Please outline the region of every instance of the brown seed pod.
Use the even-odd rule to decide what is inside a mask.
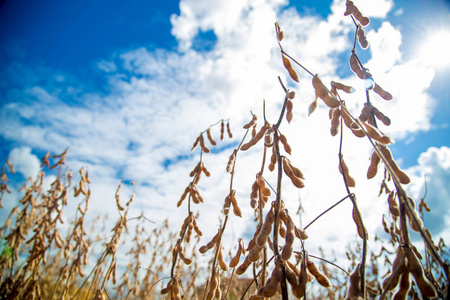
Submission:
[[[299,82],[299,77],[297,73],[293,67],[290,60],[282,53],[282,56],[283,64],[287,70],[290,76],[294,81]]]
[[[248,129],[256,125],[257,117],[257,116],[253,114],[252,120],[248,123],[243,126],[244,129]]]
[[[239,207],[235,196],[236,192],[235,190],[232,190],[230,194],[230,199],[233,206],[233,212],[236,216],[241,217],[242,217],[242,215],[241,211]]]
[[[258,291],[258,295],[260,295],[266,297],[270,297],[274,296],[277,291],[278,285],[279,284],[281,280],[283,275],[282,264],[280,260],[276,258],[275,262],[275,266],[272,272],[271,276],[267,281],[265,285]]]
[[[327,276],[324,275],[313,262],[309,260],[309,257],[307,257],[306,260],[306,262],[308,270],[316,279],[321,285],[327,288],[331,287],[331,283]]]
[[[219,288],[219,272],[218,268],[216,268],[212,277],[210,284],[209,291],[206,297],[207,300],[212,300],[215,296],[216,289]]]
[[[358,41],[361,47],[361,48],[366,49],[368,46],[368,42],[363,29],[362,30],[361,25],[358,25],[357,31]]]
[[[166,287],[161,290],[161,294],[163,295],[168,293],[170,291],[174,284],[175,280],[175,278],[171,278],[171,279],[168,283]]]
[[[315,99],[310,105],[308,111],[308,116],[309,116],[314,112],[317,107],[318,103],[317,105],[317,99]]]
[[[332,81],[332,86],[333,86],[337,89],[341,90],[347,93],[354,93],[355,91],[354,87],[348,86],[338,82]]]
[[[230,139],[233,137],[232,133],[230,129],[229,120],[226,125],[227,133]]]
[[[274,171],[276,163],[277,163],[277,157],[275,147],[272,147],[272,154],[270,160],[270,164],[269,162],[268,168],[270,171]]]
[[[401,171],[399,167],[393,159],[391,151],[386,147],[379,149],[382,151],[381,152],[387,161],[389,165],[393,170],[396,175],[402,184],[406,184],[410,183],[410,178],[402,171]]]
[[[223,257],[222,249],[219,249],[218,252],[218,260],[220,268],[224,271],[228,271],[229,267],[227,263],[225,261]]]
[[[348,0],[346,2],[346,11],[344,12],[344,16],[347,16],[352,14],[353,13],[354,5],[352,1]]]
[[[400,216],[400,212],[398,204],[396,200],[395,199],[395,192],[393,191],[389,194],[388,199],[388,203],[390,212],[394,217],[398,217]]]
[[[287,215],[286,230],[285,241],[285,245],[282,251],[281,255],[281,259],[285,261],[290,259],[291,255],[292,256],[294,240],[295,238],[295,226],[293,221],[289,215]]]
[[[275,217],[274,212],[272,207],[266,215],[265,220],[258,235],[256,239],[256,244],[261,247],[263,247],[266,242],[268,237],[269,237],[272,227],[273,222],[275,221]]]
[[[291,265],[287,260],[285,264],[284,263],[285,272],[285,276],[287,280],[291,286],[292,291],[294,294],[297,287],[298,284],[297,279],[298,276],[291,266],[292,266],[292,262]],[[297,267],[296,269],[299,271]],[[295,265],[294,266],[295,268]]]
[[[201,134],[200,137],[199,142],[203,152],[207,153],[211,153],[210,152],[209,148],[207,148],[204,142],[203,134]]]
[[[363,16],[362,14],[356,6],[353,6],[353,10],[352,13],[356,20],[358,20],[361,25],[363,26],[367,26],[370,22],[369,18]]]
[[[303,230],[296,227],[295,228],[295,233],[296,237],[303,240],[308,239],[308,237],[307,233]]]
[[[406,300],[410,289],[411,284],[410,286],[409,272],[406,271],[401,274],[400,279],[399,289],[395,294],[393,298],[393,300]]]
[[[242,145],[240,149],[243,151],[245,151],[247,150],[254,145],[263,137],[265,133],[270,127],[270,126],[267,122],[254,137],[248,142],[247,143]]]
[[[373,151],[372,154],[369,167],[367,173],[367,179],[370,179],[376,176],[378,170],[378,166],[380,161],[381,160],[376,151]]]
[[[366,129],[367,133],[368,136],[373,139],[384,145],[386,145],[392,142],[389,137],[383,134],[375,127],[367,123],[363,123]]]
[[[383,122],[386,126],[389,126],[391,123],[390,119],[377,109],[376,107],[372,106],[372,110],[376,118]]]
[[[237,152],[235,148],[233,152],[230,156],[227,164],[226,171],[230,174],[233,169],[233,167],[235,162],[236,156],[236,152]]]
[[[267,130],[264,136],[264,143],[265,147],[271,147],[273,146],[274,138],[274,130],[275,129],[271,128]]]
[[[291,148],[286,138],[283,134],[279,133],[279,139],[283,146],[285,151],[290,155],[291,155]]]
[[[208,128],[206,132],[207,133],[207,137],[210,142],[213,146],[217,145],[217,144],[212,137],[210,128]]]
[[[246,256],[242,264],[236,269],[236,273],[237,275],[241,275],[244,274],[248,267],[250,266],[251,262],[248,258],[248,256]]]
[[[349,174],[349,170],[343,158],[341,158],[339,164],[339,172],[345,176],[346,182],[349,188],[350,187],[355,187],[355,181]]]
[[[363,239],[364,239],[364,235],[363,232],[365,233],[365,239],[368,240],[369,238],[368,232],[367,231],[365,227],[361,224],[355,207],[354,207],[352,211],[352,216],[355,223],[357,227],[358,235]]]
[[[291,100],[287,100],[286,105],[286,119],[289,124],[292,121],[293,117],[293,102]]]
[[[354,54],[353,53],[350,57],[349,63],[352,70],[360,79],[364,79],[364,72],[361,67],[358,60],[356,55]]]
[[[383,89],[376,83],[375,84],[373,88],[374,92],[381,96],[383,99],[388,100],[392,100],[393,98],[393,96],[388,92]]]
[[[259,260],[261,253],[262,249],[265,247],[256,245],[252,250],[250,250],[247,256],[249,261],[252,262],[257,262]]]
[[[279,25],[278,23],[279,22],[275,23],[277,38],[280,43],[284,38],[284,34]]]
[[[393,290],[398,284],[400,277],[401,274],[405,271],[406,271],[406,259],[403,249],[399,246],[396,256],[392,265],[392,272],[388,277],[387,276],[383,282],[382,286],[384,290]]]
[[[221,132],[220,140],[223,141],[224,137],[224,129],[225,125],[223,119],[221,122],[221,129],[220,134]]]
[[[312,83],[316,93],[316,98],[318,97],[322,99],[325,103],[327,105],[332,108],[337,107],[340,105],[340,101],[333,95],[332,95],[328,89],[322,82],[318,77],[316,74],[313,78]]]
[[[181,245],[178,244],[176,248],[176,252],[177,251],[179,256],[186,265],[190,265],[192,262],[192,260],[186,257],[182,248]]]
[[[336,136],[338,132],[340,123],[340,113],[341,115],[339,108],[334,108],[336,109],[333,109],[331,121],[331,127],[330,131],[332,136]]]
[[[238,248],[236,253],[231,259],[229,263],[229,267],[232,268],[236,267],[239,262],[240,257],[242,253],[243,247],[243,243],[241,237],[238,241]]]
[[[437,293],[435,288],[425,275],[422,266],[414,252],[410,250],[407,254],[408,259],[407,262],[407,267],[413,276],[421,293],[423,297],[430,298],[437,298]]]
[[[212,239],[212,240],[205,245],[200,247],[199,250],[199,252],[203,254],[207,252],[207,251],[211,249],[215,246],[219,239],[219,231]]]
[[[363,110],[362,108],[361,113],[359,117],[358,118],[361,122],[365,122],[370,118],[371,114],[371,110],[368,104],[366,103],[364,103]]]
[[[306,286],[309,281],[309,276],[310,274],[306,267],[306,263],[302,263],[301,265],[299,274],[298,279],[298,284],[296,289],[294,293],[295,296],[301,299],[301,298],[305,296]]]
[[[361,279],[360,268],[360,264],[358,264],[354,271],[350,276],[350,282],[346,299],[351,300],[360,300],[364,299],[363,294],[361,290]]]

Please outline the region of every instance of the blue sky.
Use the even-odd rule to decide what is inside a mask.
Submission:
[[[313,94],[309,76],[299,70],[300,86],[289,80],[281,62],[273,30],[277,20],[286,34],[285,50],[327,80],[343,81],[354,86],[359,91],[346,102],[356,116],[364,100],[361,84],[347,66],[354,27],[343,15],[344,1],[319,1],[309,2],[277,0],[245,1],[54,1],[6,1],[0,3],[0,151],[3,165],[9,156],[24,177],[36,175],[39,167],[37,160],[50,150],[55,155],[69,146],[68,164],[72,168],[86,167],[91,174],[94,203],[93,210],[102,211],[105,201],[113,201],[115,189],[122,179],[139,182],[135,213],[143,210],[158,221],[170,214],[182,217],[185,212],[174,206],[189,180],[188,174],[198,158],[198,152],[189,153],[192,143],[199,133],[222,118],[230,120],[235,139],[225,141],[205,162],[216,176],[203,187],[207,204],[198,208],[204,217],[199,222],[215,230],[222,203],[229,178],[223,171],[230,153],[243,135],[242,125],[248,122],[251,109],[261,118],[262,98],[266,99],[268,117],[274,120],[283,97],[276,78],[280,75],[298,95],[295,104],[297,114],[293,123],[284,129],[296,154],[295,161],[311,179],[305,192],[286,187],[286,194],[293,198],[291,205],[294,212],[299,197],[304,198],[306,213],[301,219],[306,222],[342,197],[343,189],[336,166],[336,139],[330,138],[327,109],[321,105],[311,117],[306,117]],[[382,85],[394,94],[394,100],[387,102],[373,95],[373,103],[394,121],[390,128],[383,128],[396,142],[390,146],[396,159],[414,180],[407,189],[416,199],[423,195],[423,177],[428,178],[428,198],[437,213],[427,219],[433,234],[450,237],[444,229],[450,224],[450,212],[448,208],[450,168],[450,131],[448,120],[450,113],[450,89],[447,83],[450,73],[450,63],[446,55],[437,62],[429,60],[442,54],[430,52],[449,48],[443,39],[424,55],[421,50],[435,32],[450,31],[450,5],[444,1],[378,1],[354,1],[372,20],[365,29],[371,46],[365,51],[358,48],[358,53]],[[364,177],[370,155],[369,144],[348,137],[348,164],[360,177]],[[245,208],[260,152],[242,153],[242,178],[236,188]],[[362,199],[371,199],[378,189],[380,177],[370,181],[362,180],[355,192]],[[350,239],[355,235],[351,222],[338,220],[349,208],[344,206],[328,218],[348,230],[342,237]],[[246,207],[246,218],[232,229],[234,237],[252,229],[247,222],[252,211]],[[382,214],[386,203],[365,201],[362,208]],[[380,232],[380,214],[367,214],[372,232]],[[330,181],[327,195],[318,179]],[[332,236],[324,236],[325,241],[336,242]],[[318,245],[322,240],[318,239],[311,245]]]

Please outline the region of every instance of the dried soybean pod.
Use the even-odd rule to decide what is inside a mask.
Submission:
[[[248,123],[243,126],[244,129],[248,129],[255,125],[256,125],[257,117],[257,116],[253,114],[252,120]]]
[[[289,264],[289,262],[287,260],[285,264],[284,263],[285,269],[285,275],[287,280],[291,286],[292,291],[294,294],[298,284],[297,279],[297,275],[296,273],[291,267],[292,264]]]
[[[270,126],[267,122],[260,130],[250,141],[243,145],[242,145],[240,149],[243,151],[244,151],[248,150],[251,146],[255,145],[264,135],[266,131],[270,128]]]
[[[270,297],[274,296],[277,291],[278,285],[280,282],[282,278],[282,265],[279,259],[277,257],[275,261],[275,266],[272,272],[271,276],[267,281],[265,285],[258,291],[258,295],[260,295],[266,297]]]
[[[356,20],[358,20],[361,25],[363,26],[367,26],[370,22],[370,21],[366,16],[365,18],[356,6],[354,6],[353,11],[352,13]]]
[[[364,72],[361,67],[358,61],[356,54],[352,54],[350,57],[349,63],[352,70],[360,79],[364,79]]]
[[[161,290],[161,294],[163,295],[168,293],[170,291],[174,284],[175,280],[176,279],[172,278],[171,279],[168,283],[166,287]]]
[[[295,236],[295,226],[293,221],[289,215],[287,215],[286,229],[285,244],[281,254],[281,259],[285,261],[289,259],[292,255]]]
[[[232,133],[230,129],[229,120],[226,125],[227,132],[230,139],[233,137]]]
[[[409,272],[406,271],[402,273],[400,277],[399,289],[396,293],[393,298],[393,300],[406,300],[410,289],[410,287]]]
[[[222,119],[221,126],[221,134],[220,138],[223,142],[224,136],[224,129],[225,125],[223,120]]]
[[[282,56],[283,64],[287,70],[290,76],[294,81],[299,82],[299,78],[297,73],[293,67],[290,60],[282,53]]]
[[[433,298],[437,297],[437,292],[433,285],[428,279],[425,275],[422,266],[414,252],[410,250],[407,255],[408,258],[407,263],[408,270],[411,272],[423,297],[429,298]]]
[[[341,157],[339,164],[339,172],[344,175],[347,183],[348,187],[355,187],[355,181],[349,174],[349,170],[343,158]]]
[[[250,262],[255,262],[259,260],[261,254],[261,250],[265,247],[256,245],[251,251],[250,250],[247,257]]]
[[[328,89],[322,82],[316,74],[313,78],[312,82],[313,86],[315,89],[316,93],[316,97],[320,98],[324,101],[326,105],[332,108],[338,107],[340,105],[340,101],[334,96],[332,95]]]
[[[338,133],[338,131],[340,123],[340,112],[339,108],[337,108],[333,110],[331,122],[331,127],[330,132],[332,136],[336,136]]]
[[[217,145],[217,144],[212,137],[210,128],[208,128],[206,132],[207,133],[207,137],[210,142],[213,146]]]
[[[345,299],[352,300],[363,300],[363,294],[361,290],[361,278],[360,269],[360,265],[359,263],[354,271],[350,276],[350,282],[348,290],[347,298]]]
[[[216,268],[212,277],[210,284],[209,291],[206,297],[207,300],[211,300],[214,298],[216,290],[219,286],[219,270],[220,269]]]
[[[308,237],[307,233],[303,230],[296,227],[295,228],[295,233],[296,237],[303,240],[308,239]]]
[[[380,149],[382,151],[381,152],[386,159],[388,163],[391,167],[402,184],[406,184],[410,183],[410,178],[402,171],[400,169],[396,162],[394,160],[392,156],[392,154],[389,148],[385,147]]]
[[[352,14],[353,13],[354,5],[352,1],[348,0],[346,2],[346,11],[344,12],[344,16],[347,16]]]
[[[205,245],[200,247],[199,250],[199,252],[203,254],[207,252],[208,250],[212,249],[217,242],[219,238],[219,231],[212,239],[212,240]]]
[[[171,292],[172,298],[170,299],[177,300],[181,300],[182,298],[180,290],[179,282],[180,280],[179,278],[175,278],[175,281],[171,290]]]
[[[381,96],[383,99],[388,100],[392,100],[393,98],[393,96],[388,92],[383,89],[376,83],[375,84],[373,88],[374,92]]]
[[[229,268],[223,257],[222,249],[219,249],[218,252],[218,260],[220,268],[224,271],[228,271]]]
[[[378,166],[380,161],[380,158],[375,150],[374,152],[373,150],[372,154],[369,167],[367,173],[367,179],[370,179],[376,176],[378,170]]]
[[[277,163],[277,157],[275,147],[272,147],[272,154],[270,160],[270,162],[268,168],[270,171],[274,171],[276,163]]]
[[[303,174],[297,167],[293,166],[291,162],[289,160],[288,163],[293,173],[293,175],[301,179],[305,179]]]
[[[357,118],[362,122],[366,122],[369,118],[371,114],[371,110],[368,104],[366,103],[364,103],[364,105],[359,117]]]
[[[200,140],[200,136],[198,137],[197,138],[194,143],[191,149],[191,151],[195,149],[197,146]]]
[[[292,121],[293,117],[293,103],[289,98],[286,103],[286,119],[289,124]]]
[[[317,99],[315,99],[310,105],[308,111],[308,116],[309,116],[314,112],[317,107],[318,103],[317,105]]]
[[[291,155],[291,148],[286,138],[283,134],[279,133],[279,137],[280,141],[281,142],[283,146],[285,151],[290,155]]]
[[[234,255],[230,261],[229,266],[231,268],[232,268],[236,267],[239,262],[240,257],[242,252],[243,245],[242,244],[242,239],[240,238],[238,242],[238,248],[236,253],[235,256]]]
[[[383,289],[388,290],[393,290],[398,284],[400,277],[401,274],[405,271],[406,271],[406,259],[405,254],[402,248],[398,247],[397,253],[393,263],[392,266],[392,272],[389,276],[385,278],[382,285]]]
[[[359,220],[355,206],[352,211],[352,216],[355,223],[357,227],[358,235],[363,239],[364,239],[364,235],[363,232],[365,233],[365,237],[367,241],[369,238],[368,233],[365,227],[363,227]]]
[[[242,264],[236,269],[236,273],[237,275],[241,275],[245,273],[245,272],[250,265],[251,263],[249,259],[248,260],[248,256],[246,256]]]
[[[329,279],[323,274],[313,262],[309,260],[309,257],[307,257],[306,260],[306,262],[308,270],[316,279],[321,285],[327,288],[331,287],[331,283]]]
[[[233,152],[230,156],[227,164],[226,170],[229,174],[233,170],[233,166],[235,162],[236,156],[236,150],[235,148]]]
[[[204,142],[203,134],[201,134],[200,137],[199,141],[200,145],[201,149],[202,147],[203,152],[207,153],[211,153],[210,152],[209,148],[207,148]]]
[[[395,199],[395,192],[393,191],[389,194],[388,199],[388,201],[389,209],[392,215],[396,217],[398,217],[400,216],[400,212],[398,204]]]
[[[241,211],[239,207],[235,196],[236,192],[237,191],[233,190],[230,193],[230,199],[233,206],[233,212],[236,216],[241,217],[242,217],[242,215]]]
[[[355,89],[353,87],[342,84],[343,83],[335,82],[333,80],[332,84],[335,88],[343,91],[347,93],[354,93],[355,91]]]
[[[177,251],[179,255],[179,256],[183,261],[186,265],[190,265],[192,262],[192,260],[186,257],[181,246],[182,245],[178,245],[177,247]]]
[[[266,243],[268,237],[269,237],[275,217],[273,210],[273,206],[266,215],[265,220],[258,235],[256,239],[256,244],[261,247]]]
[[[372,106],[372,110],[376,118],[383,122],[386,126],[389,126],[391,123],[390,119],[386,116],[380,111],[376,108],[377,107]]]
[[[383,134],[375,127],[368,123],[363,123],[366,129],[368,136],[373,139],[377,141],[382,144],[386,145],[392,142],[389,137]]]
[[[308,283],[308,272],[306,267],[306,263],[304,263],[302,262],[300,269],[299,277],[298,280],[298,284],[294,294],[296,297],[300,298],[304,297],[306,288],[306,284]]]

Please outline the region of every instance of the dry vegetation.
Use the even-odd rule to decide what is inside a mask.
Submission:
[[[333,81],[330,89],[316,76],[287,53],[282,46],[284,34],[279,25],[274,26],[284,65],[292,80],[299,82],[298,68],[311,75],[317,99],[310,106],[310,115],[321,100],[330,108],[331,135],[341,135],[337,165],[348,194],[328,210],[345,201],[353,204],[353,217],[360,240],[347,248],[348,268],[344,269],[336,258],[311,255],[302,241],[308,238],[307,227],[301,229],[282,201],[282,185],[293,185],[300,189],[304,187],[304,173],[290,161],[291,149],[288,139],[279,129],[282,122],[292,122],[295,92],[288,90],[280,79],[285,98],[276,123],[270,124],[263,116],[259,118],[254,114],[244,127],[245,133],[239,146],[232,151],[226,169],[230,176],[229,191],[224,200],[221,226],[206,245],[198,245],[202,231],[197,224],[198,213],[193,210],[193,205],[204,203],[198,185],[203,176],[211,176],[201,159],[217,144],[210,131],[220,126],[220,139],[232,136],[228,120],[220,120],[199,135],[191,149],[200,148],[199,161],[190,174],[191,179],[176,206],[186,207],[186,217],[179,232],[170,232],[167,220],[162,226],[154,226],[143,214],[137,218],[128,218],[128,212],[135,195],[126,201],[120,198],[121,182],[116,193],[116,206],[120,216],[112,230],[103,227],[104,236],[96,236],[92,229],[102,223],[101,219],[91,228],[86,228],[85,216],[90,200],[89,177],[87,171],[80,169],[77,183],[65,163],[67,152],[54,156],[46,155],[42,160],[42,171],[36,179],[29,179],[21,189],[22,197],[0,229],[2,248],[0,260],[0,299],[285,299],[292,298],[325,299],[448,299],[449,265],[442,257],[447,248],[443,240],[435,243],[421,220],[421,214],[429,210],[424,199],[417,201],[408,196],[403,186],[409,183],[409,178],[397,165],[388,147],[391,141],[382,131],[379,125],[390,126],[390,119],[372,105],[369,97],[373,91],[389,102],[393,96],[382,89],[361,62],[356,51],[357,42],[363,50],[369,46],[362,28],[370,22],[349,0],[344,15],[355,23],[354,44],[350,54],[350,66],[356,75],[367,83],[366,103],[358,117],[351,115],[339,93],[353,93],[352,87]],[[380,218],[390,240],[374,239],[382,251],[375,253],[366,247],[369,235],[358,207],[357,197],[350,189],[356,185],[341,153],[343,131],[350,132],[373,146],[373,153],[366,177],[371,180],[384,165],[384,177],[379,196],[387,199],[389,210]],[[257,229],[250,241],[238,239],[231,249],[222,244],[228,222],[242,215],[237,199],[233,184],[238,154],[258,146],[264,149],[261,165],[249,192]],[[7,176],[15,174],[9,160],[1,173],[1,196],[9,192]],[[420,233],[425,246],[425,257],[420,254],[410,240],[410,230]],[[43,187],[46,169],[58,174],[47,191]],[[264,172],[276,172],[278,181],[271,186],[265,179]],[[78,204],[77,212],[63,213],[69,199]],[[201,255],[210,261],[206,267],[198,262]],[[131,246],[121,247],[124,240],[131,241]],[[74,220],[64,225],[68,218]]]

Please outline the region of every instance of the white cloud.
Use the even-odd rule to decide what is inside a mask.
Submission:
[[[339,79],[336,74],[342,66],[340,56],[350,55],[354,26],[350,19],[343,16],[344,1],[334,1],[332,12],[325,20],[315,16],[302,16],[292,8],[281,10],[284,1],[185,1],[180,2],[180,16],[172,16],[173,34],[179,42],[179,52],[141,48],[121,54],[116,62],[101,61],[98,66],[110,83],[110,94],[84,94],[76,99],[78,105],[70,106],[59,99],[68,95],[53,93],[50,87],[34,87],[26,93],[27,104],[11,103],[2,108],[1,116],[5,122],[0,131],[3,136],[38,150],[59,153],[69,146],[68,163],[74,170],[82,166],[90,171],[93,213],[115,211],[114,205],[104,206],[114,200],[114,193],[122,178],[139,182],[133,213],[139,215],[141,208],[147,217],[157,222],[169,217],[177,231],[186,214],[185,206],[176,210],[176,202],[191,179],[187,176],[198,160],[198,149],[190,154],[190,147],[200,131],[224,117],[229,119],[235,137],[231,142],[238,143],[245,132],[241,126],[251,119],[250,110],[257,114],[262,125],[262,99],[266,99],[266,117],[273,124],[277,119],[284,95],[276,76],[298,93],[294,103],[294,121],[289,125],[284,121],[280,130],[286,135],[293,149],[292,162],[305,172],[307,187],[300,191],[294,188],[287,179],[283,181],[283,198],[292,215],[297,211],[300,196],[305,210],[302,218],[303,226],[347,194],[338,170],[339,137],[331,137],[328,109],[321,100],[315,113],[307,118],[308,107],[314,97],[310,75],[296,67],[301,78],[301,84],[294,84],[283,67],[273,25],[277,20],[286,34],[283,48],[314,73],[319,73],[325,84],[335,79],[352,85],[359,91],[351,95],[344,95],[350,110],[357,116],[365,100],[365,93],[361,81],[353,76]],[[396,138],[404,138],[407,134],[429,128],[433,101],[426,93],[434,73],[412,62],[401,62],[401,33],[386,21],[379,28],[369,29],[373,60],[367,63],[379,83],[394,95],[394,100],[387,102],[374,96],[374,104],[393,119],[393,125],[385,131]],[[355,137],[345,128],[343,154],[352,175],[357,181],[356,195],[371,237],[379,227],[382,213],[388,210],[377,198],[380,176],[370,181],[365,179],[371,150],[367,140]],[[231,148],[202,157],[213,177],[201,179],[200,188],[206,203],[192,207],[200,212],[199,225],[204,232],[205,243],[216,232],[221,208],[229,186],[229,176],[224,171]],[[351,204],[346,201],[314,224],[308,231],[310,238],[306,244],[312,249],[325,245],[345,252],[343,244],[357,238],[355,226],[351,218]],[[239,153],[235,183],[239,203],[246,218],[240,220],[233,216],[225,237],[232,240],[254,228],[249,205],[250,188],[260,167],[262,149],[259,145],[250,151]],[[357,5],[370,17],[384,17],[392,7],[392,1],[358,1]],[[212,51],[196,52],[192,44],[199,31],[213,30],[218,39]],[[265,171],[269,182],[275,186],[275,174]],[[218,127],[213,127],[213,135],[218,140]],[[219,145],[231,146],[228,140]],[[130,194],[130,187],[123,192]]]
[[[448,185],[450,181],[450,148],[444,146],[440,148],[431,147],[425,152],[420,155],[417,166],[412,167],[408,170],[412,175],[412,184],[408,187],[408,191],[418,204],[423,197],[425,201],[431,210],[430,212],[424,212],[424,223],[428,228],[433,236],[440,236],[447,240],[450,238],[448,231],[450,224],[450,210],[447,199],[450,197],[450,189]]]
[[[26,178],[30,178],[35,179],[38,174],[39,174],[40,170],[40,163],[39,159],[35,155],[31,153],[31,148],[27,147],[19,147],[11,150],[9,154],[9,158],[16,171],[22,174]]]

